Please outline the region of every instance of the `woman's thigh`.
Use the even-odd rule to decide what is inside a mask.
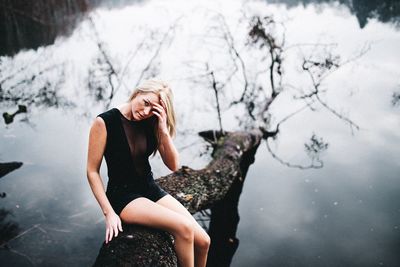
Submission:
[[[134,200],[133,200],[124,208],[120,214],[120,217],[123,222],[129,224],[139,224],[147,226],[165,230],[173,234],[178,232],[181,225],[186,221],[189,221],[185,217],[178,213],[174,211],[156,203],[144,197],[140,197]]]
[[[196,238],[197,233],[198,234],[202,235],[207,234],[205,231],[198,223],[186,208],[177,200],[170,195],[168,194],[157,201],[156,203],[166,208],[170,209],[170,210],[179,214],[185,217],[190,220],[195,227],[195,240]]]

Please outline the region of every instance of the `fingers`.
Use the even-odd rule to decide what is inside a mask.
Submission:
[[[113,234],[113,228],[111,227],[109,228],[107,228],[106,231],[106,241],[105,239],[106,244],[110,241],[111,241]]]
[[[153,112],[155,110],[161,114],[166,111],[164,109],[164,108],[160,106],[153,106]]]
[[[162,118],[161,114],[157,111],[153,110],[153,112],[152,110],[153,114],[155,114],[158,118],[162,119]]]
[[[109,233],[109,240],[107,241],[111,241],[113,236],[114,229],[111,227]]]
[[[160,108],[161,109],[167,110],[166,106],[164,102],[164,100],[163,102],[160,98],[160,103],[162,104],[154,103],[153,102],[153,106],[156,107]]]
[[[161,115],[159,111],[157,110],[152,110],[153,113],[159,115]]]
[[[117,224],[113,226],[115,227],[113,228],[114,232],[114,237],[117,237],[118,235],[118,225]]]
[[[108,228],[107,227],[106,232],[105,241],[107,245],[108,241],[109,229]]]
[[[123,231],[122,226],[121,220],[118,220],[116,224],[112,226],[108,227],[107,226],[106,232],[106,236],[105,240],[106,244],[110,241],[111,241],[113,237],[117,237],[120,230],[121,232]]]
[[[118,227],[121,232],[123,232],[121,220],[119,220],[118,223]]]
[[[118,230],[116,225],[114,226],[110,226],[110,227],[106,229],[106,244],[112,240],[113,236],[117,237],[118,233]]]

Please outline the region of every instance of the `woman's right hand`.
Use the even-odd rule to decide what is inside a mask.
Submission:
[[[118,235],[118,231],[123,231],[122,228],[122,224],[120,218],[115,212],[112,212],[106,215],[106,235],[105,240],[106,244],[111,240],[113,236],[117,237]]]

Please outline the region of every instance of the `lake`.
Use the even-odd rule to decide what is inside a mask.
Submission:
[[[53,24],[51,15],[27,15],[27,11],[17,12],[18,6],[2,4],[3,33],[10,38],[2,46],[0,61],[0,111],[11,115],[22,104],[28,111],[14,115],[12,122],[3,120],[0,129],[0,162],[22,161],[22,166],[0,179],[0,231],[8,245],[0,248],[0,266],[89,266],[95,261],[105,236],[104,217],[90,189],[86,176],[86,161],[89,129],[96,115],[127,100],[130,92],[141,80],[155,76],[168,80],[173,90],[179,130],[174,142],[180,154],[181,164],[196,169],[204,167],[211,159],[211,149],[198,135],[199,130],[220,129],[212,78],[216,80],[223,129],[228,131],[245,130],[260,126],[272,132],[279,125],[278,135],[262,141],[247,174],[238,207],[240,218],[236,233],[239,243],[230,266],[399,266],[400,209],[400,5],[394,1],[231,1],[157,0],[151,1],[88,1],[87,7],[80,4],[48,7],[67,15]],[[169,173],[158,155],[151,159],[154,176],[159,177]],[[270,35],[263,39],[249,30],[257,24]],[[275,56],[272,86],[270,77],[271,55]],[[106,166],[103,161],[101,172],[103,181],[107,182]],[[204,220],[207,228],[207,215],[195,214],[196,219]],[[270,106],[265,107],[273,92],[278,93]]]

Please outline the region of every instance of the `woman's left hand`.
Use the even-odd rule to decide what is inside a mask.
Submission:
[[[160,133],[168,134],[169,132],[167,126],[167,122],[166,107],[164,102],[160,99],[160,101],[161,105],[157,103],[153,103],[153,111],[152,109],[153,114],[157,116],[158,118],[158,126]]]

